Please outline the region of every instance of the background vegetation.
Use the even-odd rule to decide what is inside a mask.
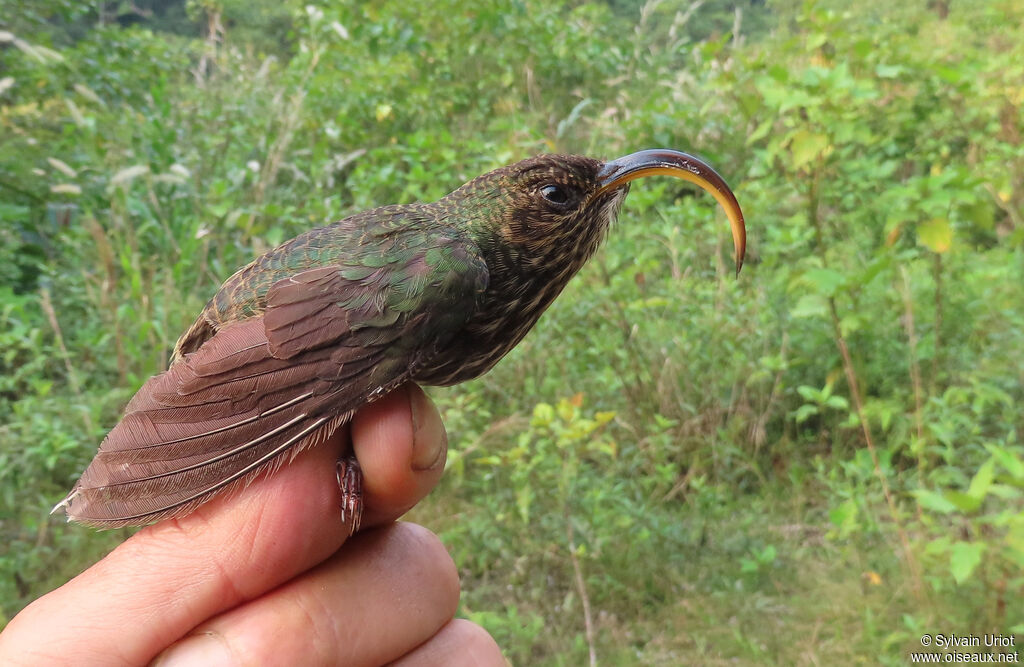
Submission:
[[[750,225],[749,263],[735,279],[727,226],[711,198],[664,178],[636,184],[610,241],[521,346],[486,378],[433,394],[444,411],[452,442],[446,480],[412,516],[441,535],[463,573],[462,614],[487,626],[515,664],[644,663],[904,664],[923,632],[1024,633],[1024,145],[1024,5],[1018,0],[603,2],[532,0],[336,3],[223,0],[148,1],[1,0],[0,21],[0,624],[31,600],[87,566],[125,536],[68,526],[47,513],[80,472],[136,387],[165,365],[176,337],[225,277],[257,254],[298,233],[374,205],[437,198],[479,172],[538,152],[563,151],[610,157],[654,145],[700,151],[734,184]]]

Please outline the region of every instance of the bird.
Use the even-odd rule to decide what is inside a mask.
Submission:
[[[688,180],[711,194],[725,210],[731,225],[737,274],[745,256],[746,234],[744,216],[730,187],[708,163],[693,155],[670,149],[647,149],[608,161],[577,155],[538,155],[476,177],[435,202],[384,206],[306,232],[265,253],[227,279],[176,343],[168,369],[144,382],[69,494],[54,507],[72,521],[103,529],[143,525],[186,515],[218,494],[229,492],[279,468],[301,451],[326,440],[360,408],[408,382],[446,387],[484,375],[527,334],[550,304],[599,247],[620,210],[633,179],[660,174]],[[351,453],[337,463],[343,519],[355,533],[361,516],[361,473]]]

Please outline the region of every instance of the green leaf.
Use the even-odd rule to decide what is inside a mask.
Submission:
[[[824,400],[823,392],[814,387],[807,385],[801,385],[796,388],[799,395],[807,401],[818,403]]]
[[[986,447],[994,459],[998,462],[1000,466],[1016,480],[1024,480],[1024,461],[1015,453],[1004,447],[996,445],[986,445]]]
[[[812,33],[807,36],[805,42],[805,47],[807,51],[812,51],[824,45],[828,40],[828,36],[823,33],[819,32],[817,33]]]
[[[818,407],[814,405],[807,404],[799,407],[795,414],[795,419],[797,424],[801,424],[809,418],[819,412]]]
[[[897,77],[902,70],[902,66],[892,65],[878,64],[875,69],[876,76],[883,79],[889,79]]]
[[[966,513],[973,513],[981,506],[981,500],[961,491],[947,490],[943,496],[960,510]]]
[[[859,512],[859,508],[854,500],[848,499],[838,506],[829,510],[829,519],[834,526],[841,528],[847,525],[851,525],[855,522]]]
[[[227,201],[208,203],[206,207],[209,215],[214,218],[223,218],[233,207],[232,202]]]
[[[849,408],[849,404],[846,398],[842,396],[835,395],[830,397],[825,401],[825,405],[828,407],[839,410],[846,410]]]
[[[555,420],[555,410],[550,404],[544,403],[540,403],[535,406],[530,424],[535,427],[542,427],[550,425]]]
[[[826,155],[830,150],[829,140],[826,135],[812,132],[803,129],[796,132],[792,137],[790,144],[790,148],[793,158],[793,168],[800,168]]]
[[[980,562],[982,554],[985,549],[985,543],[956,542],[950,547],[950,571],[958,584],[964,583],[972,574]]]
[[[940,254],[948,251],[952,243],[953,236],[953,232],[948,220],[944,218],[934,218],[918,225],[917,230],[919,241],[928,248],[933,251]]]
[[[572,404],[566,399],[561,399],[556,406],[556,411],[559,418],[563,421],[568,423],[573,421],[576,414],[576,410]]]
[[[516,490],[516,506],[520,517],[523,523],[529,523],[530,511],[534,496],[532,487],[528,486],[522,486]]]
[[[934,556],[940,556],[948,553],[951,548],[951,539],[947,536],[944,535],[930,540],[925,544],[925,553]]]
[[[927,489],[919,489],[912,492],[918,503],[922,508],[944,514],[948,514],[957,510],[956,506],[946,499],[943,495]]]
[[[751,135],[747,137],[746,145],[751,145],[768,135],[774,124],[774,118],[768,118],[761,122]]]
[[[994,228],[995,222],[995,211],[992,205],[988,201],[982,200],[977,201],[965,204],[960,207],[960,214],[976,226],[984,230],[990,230]]]
[[[884,269],[888,267],[892,262],[892,254],[884,254],[872,261],[858,274],[851,278],[848,282],[852,282],[859,286],[866,286]]]
[[[989,458],[978,470],[972,479],[967,492],[967,495],[979,501],[979,503],[984,500],[993,481],[994,473],[995,459]]]
[[[863,326],[863,322],[861,318],[855,314],[849,314],[842,317],[840,321],[840,328],[843,335],[848,336],[860,330]]]
[[[803,276],[803,280],[812,286],[820,294],[827,297],[832,297],[845,284],[846,280],[845,276],[841,273],[832,269],[822,268],[808,270]]]
[[[797,318],[824,316],[828,315],[828,304],[823,296],[816,294],[808,294],[801,297],[796,304],[790,311],[791,316]]]
[[[1006,534],[1005,541],[1007,548],[1003,553],[1010,558],[1022,569],[1024,569],[1024,522],[1019,521],[1010,527]]]
[[[992,484],[988,490],[988,495],[993,496],[1002,500],[1015,501],[1024,497],[1024,492],[1013,486],[998,484]]]

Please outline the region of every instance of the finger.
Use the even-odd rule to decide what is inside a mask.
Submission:
[[[8,655],[36,655],[39,660],[75,658],[105,660],[117,655],[130,663],[143,663],[198,624],[224,610],[264,593],[324,560],[344,542],[349,528],[339,518],[340,499],[334,464],[347,445],[347,438],[342,434],[297,456],[296,460],[269,477],[262,478],[240,492],[215,499],[180,520],[165,521],[140,531],[79,577],[27,607],[0,635],[0,659]],[[413,430],[408,395],[403,392],[396,397],[388,396],[374,404],[374,418],[386,424],[360,430],[360,449],[368,451],[396,446],[396,439],[408,438],[397,447],[411,453]],[[387,474],[387,461],[373,464],[367,477],[375,489],[380,486],[371,475]],[[36,631],[41,627],[61,627],[61,632],[41,640]],[[392,465],[408,468],[408,459],[391,461]],[[377,436],[387,436],[387,441],[375,442]]]
[[[433,403],[417,385],[410,383],[360,411],[351,422],[354,451],[364,474],[364,507],[363,524],[368,526],[377,525],[395,520],[423,498],[437,483],[443,473],[447,446],[447,435],[437,410]],[[400,410],[399,402],[403,401],[408,419],[384,419],[383,415]]]
[[[168,649],[158,660],[158,665],[197,664],[265,665],[267,656],[287,656],[291,664],[381,665],[409,651],[430,638],[453,617],[458,603],[459,587],[455,565],[437,537],[416,524],[398,523],[361,533],[337,555],[301,577],[248,604],[229,611],[200,626],[191,635]]]
[[[333,467],[344,440],[339,439],[300,454],[292,464],[234,495],[215,499],[191,515],[145,528],[80,576],[29,606],[11,622],[1,639],[9,640],[11,634],[24,650],[37,651],[40,658],[48,657],[57,662],[72,655],[84,662],[109,660],[112,655],[128,663],[145,663],[160,650],[215,613],[256,596],[328,557],[344,541],[347,530],[337,519],[338,492]],[[61,627],[61,633],[48,633],[44,642],[32,633],[39,627]],[[0,657],[6,646],[0,640]]]
[[[481,627],[465,619],[454,619],[425,643],[391,664],[392,667],[505,667],[509,664],[505,659],[495,640]]]

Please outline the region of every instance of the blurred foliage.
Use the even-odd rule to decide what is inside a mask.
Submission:
[[[375,205],[435,198],[485,170],[541,151],[569,151],[609,157],[645,147],[666,146],[705,153],[735,187],[749,222],[748,266],[734,279],[728,232],[712,199],[670,180],[636,184],[607,246],[509,358],[482,380],[434,393],[451,434],[450,468],[442,485],[412,516],[440,534],[463,572],[463,614],[487,626],[515,664],[577,664],[593,649],[606,664],[904,662],[922,632],[1024,632],[1024,363],[1024,6],[1015,0],[698,2],[540,2],[536,0],[340,3],[210,1],[86,2],[12,0],[0,24],[0,621],[88,565],[125,535],[67,526],[47,513],[79,473],[135,388],[166,364],[176,337],[224,278],[255,255],[302,231]],[[584,600],[596,633],[585,632]]]

